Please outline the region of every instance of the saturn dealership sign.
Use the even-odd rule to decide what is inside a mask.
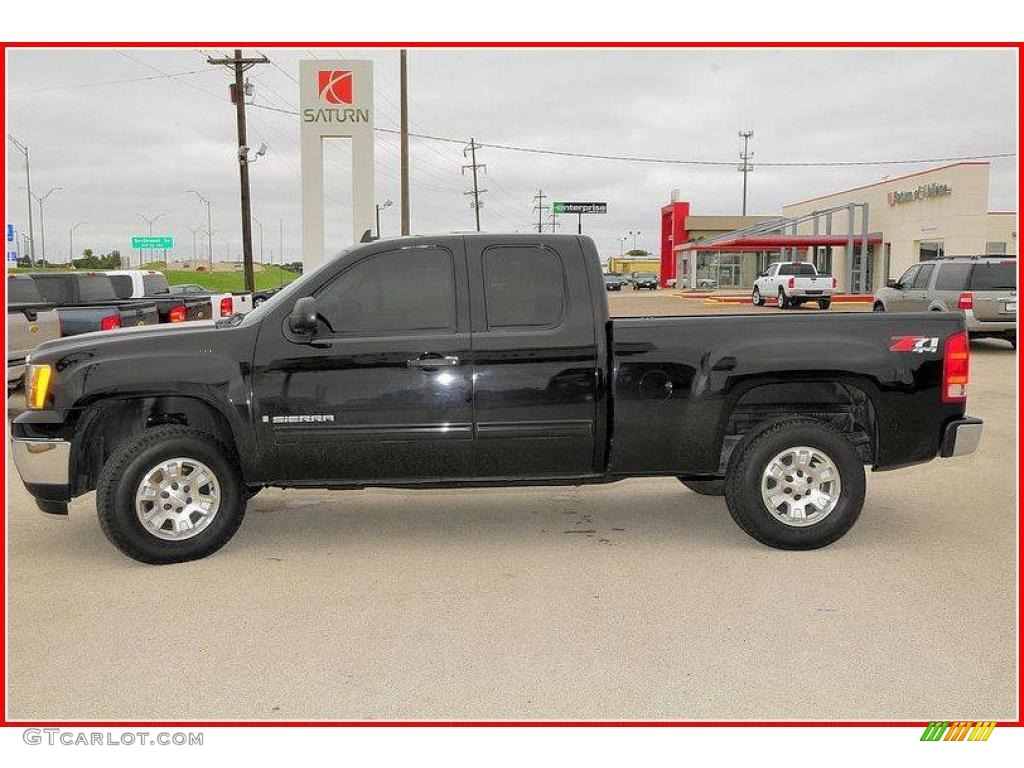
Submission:
[[[896,191],[888,193],[887,198],[890,206],[894,206],[910,202],[933,198],[950,196],[952,193],[952,187],[947,184],[941,183],[931,183],[918,186],[916,189],[908,191]]]

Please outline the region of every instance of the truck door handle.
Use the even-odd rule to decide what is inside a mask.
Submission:
[[[407,367],[428,370],[445,367],[454,367],[459,365],[459,357],[455,356],[425,355],[418,358],[407,360],[406,363]]]

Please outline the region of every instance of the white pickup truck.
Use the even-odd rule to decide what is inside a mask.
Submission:
[[[204,311],[196,312],[190,307],[185,318],[189,320],[227,317],[233,314],[245,314],[253,308],[251,294],[242,294],[220,293],[207,290],[197,285],[169,286],[165,275],[161,272],[153,270],[110,270],[105,272],[111,279],[119,298],[174,298],[189,305],[201,304]],[[161,312],[161,322],[167,321],[163,316],[165,312]]]
[[[828,309],[838,281],[833,276],[819,274],[812,263],[804,262],[780,262],[771,265],[768,270],[756,279],[752,291],[752,303],[756,306],[762,306],[769,302],[775,303],[779,308],[796,307],[805,302],[816,301],[822,310]]]

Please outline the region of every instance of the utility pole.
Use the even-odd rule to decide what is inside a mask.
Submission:
[[[283,282],[283,218],[279,218],[279,286]]]
[[[749,172],[752,172],[754,166],[749,162],[754,156],[754,152],[749,149],[749,143],[754,134],[753,130],[741,130],[738,135],[743,141],[743,149],[740,153],[741,162],[738,166],[738,171],[742,172],[743,178],[742,215],[746,217],[747,209],[747,177]]]
[[[551,206],[544,205],[543,200],[549,197],[543,193],[542,189],[538,189],[538,194],[533,197],[533,199],[536,203],[533,210],[537,211],[537,233],[543,233],[543,211]]]
[[[30,175],[29,151],[28,147],[17,140],[12,135],[8,134],[7,137],[24,155],[25,163],[26,183],[28,210],[29,234],[29,241],[31,265],[35,267],[35,257],[32,204],[32,197]]]
[[[252,238],[248,146],[246,136],[245,95],[246,85],[243,79],[243,73],[257,64],[266,64],[270,61],[264,56],[246,58],[242,56],[242,49],[234,49],[234,56],[230,58],[208,58],[208,63],[212,65],[226,66],[234,71],[234,82],[231,89],[231,98],[236,107],[236,115],[238,142],[238,157],[240,178],[243,261],[245,284],[245,290],[250,293],[255,291],[252,254]]]
[[[476,163],[476,149],[480,146],[475,144],[475,140],[472,137],[469,146],[464,149],[463,153],[465,158],[468,152],[471,159],[471,163],[467,165],[462,165],[462,172],[464,176],[467,168],[472,170],[473,190],[464,192],[465,195],[472,195],[473,199],[469,206],[475,210],[476,232],[481,231],[480,222],[480,209],[482,204],[478,196],[488,190],[481,190],[478,186],[478,168],[486,170],[486,165]]]
[[[197,196],[200,202],[206,205],[207,211],[207,225],[206,229],[208,241],[208,249],[209,271],[213,272],[213,252],[212,239],[214,231],[212,227],[212,220],[211,201],[196,190],[188,190]]]
[[[400,156],[401,234],[405,236],[410,234],[409,164],[409,139],[407,53],[406,49],[400,49]]]
[[[556,227],[561,227],[561,222],[557,222],[557,215],[553,211],[550,215],[549,223],[551,228],[551,233],[554,234],[556,230]]]

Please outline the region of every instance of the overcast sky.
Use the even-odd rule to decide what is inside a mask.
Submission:
[[[578,152],[724,161],[737,160],[740,126],[754,129],[755,162],[889,160],[1016,152],[1016,77],[1014,52],[974,50],[422,50],[410,51],[410,120],[414,132]],[[163,215],[153,233],[175,235],[180,256],[191,256],[193,227],[205,225],[205,209],[186,190],[197,189],[214,201],[214,257],[238,257],[241,241],[234,109],[228,101],[228,72],[205,64],[207,50],[8,51],[6,131],[31,147],[33,192],[59,187],[44,206],[48,254],[62,261],[69,250],[69,226],[83,220],[75,235],[75,249],[129,250],[129,237],[149,231],[137,214]],[[610,212],[584,218],[584,231],[595,238],[604,257],[618,253],[620,235],[639,229],[641,246],[657,251],[660,208],[677,188],[696,214],[739,214],[742,177],[734,167],[695,167],[545,156],[485,148],[477,156],[485,164],[482,228],[494,231],[528,230],[536,221],[532,198],[541,187],[550,200],[607,200]],[[253,213],[263,223],[265,259],[279,259],[279,226],[283,225],[285,259],[300,258],[299,124],[296,116],[250,107],[249,144],[268,143],[270,152],[252,168]],[[412,139],[412,228],[419,233],[473,228],[460,145]],[[397,128],[398,51],[276,48],[263,50],[275,64],[252,69],[256,104],[296,110],[298,61],[305,58],[369,58],[375,62],[376,126]],[[750,178],[748,213],[777,214],[785,203],[923,169],[929,165],[890,165],[849,168],[757,168]],[[327,252],[342,248],[351,237],[347,149],[339,146],[327,153]],[[378,134],[376,198],[396,202],[382,213],[384,235],[398,233],[398,138]],[[7,143],[7,221],[27,230],[23,157]],[[1015,209],[1015,159],[992,160],[990,210]],[[156,75],[158,69],[181,77],[101,84]],[[575,217],[564,217],[559,231],[575,231]],[[259,231],[254,224],[255,252],[259,259]]]

